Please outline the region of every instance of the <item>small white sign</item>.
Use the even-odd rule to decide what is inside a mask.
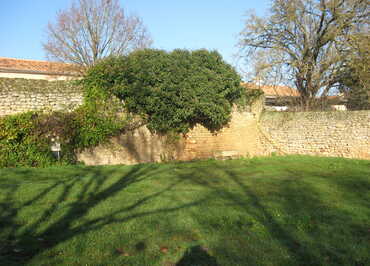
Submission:
[[[52,143],[51,147],[51,151],[56,152],[62,151],[61,150],[61,144],[59,142],[55,142],[53,143]]]

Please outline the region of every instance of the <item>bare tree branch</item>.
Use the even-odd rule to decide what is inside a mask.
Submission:
[[[369,22],[370,3],[366,0],[274,0],[269,17],[263,18],[254,15],[250,15],[240,36],[239,45],[247,60],[254,61],[253,56],[259,56],[261,50],[266,55],[261,59],[265,62],[258,65],[259,71],[265,75],[281,76],[285,84],[290,85],[294,84],[301,94],[302,102],[309,108],[310,99],[327,95],[332,90],[337,88],[341,71],[346,64],[344,58],[354,51],[347,42],[348,36],[354,33],[365,23]],[[265,66],[266,70],[262,71],[261,66]],[[279,75],[275,74],[279,71],[284,71]]]
[[[138,49],[142,49],[150,46],[152,42],[150,35],[140,18],[134,15],[127,15],[120,6],[118,0],[76,0],[69,9],[58,12],[56,18],[56,22],[48,24],[47,30],[48,39],[43,45],[45,52],[50,59],[64,62],[77,64],[86,67],[93,65],[99,59],[112,55],[124,55]]]

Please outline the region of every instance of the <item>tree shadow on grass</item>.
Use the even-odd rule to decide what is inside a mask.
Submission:
[[[157,164],[139,165],[131,167],[127,173],[123,174],[112,184],[107,184],[108,177],[112,174],[116,174],[114,170],[108,171],[101,168],[82,168],[79,172],[80,178],[72,178],[61,181],[56,181],[49,185],[36,195],[20,204],[16,203],[21,184],[9,185],[0,189],[7,194],[0,207],[0,236],[2,240],[0,247],[0,264],[13,265],[27,264],[36,256],[74,237],[91,231],[98,230],[104,226],[115,223],[123,223],[138,218],[154,214],[171,212],[199,204],[199,202],[195,201],[170,208],[162,208],[145,211],[134,211],[144,204],[177,186],[181,181],[173,182],[163,189],[141,197],[135,202],[96,217],[88,219],[84,219],[91,209],[137,182],[162,171]],[[32,207],[45,201],[49,205],[40,212],[35,210],[35,214],[39,217],[31,222],[27,221],[19,222],[18,214],[30,206]],[[56,218],[61,205],[69,209],[64,213]],[[89,178],[82,177],[89,174]]]
[[[230,208],[236,207],[249,217],[258,222],[268,233],[271,237],[271,241],[278,242],[279,246],[286,250],[290,257],[280,261],[269,261],[279,265],[287,265],[284,263],[292,263],[296,265],[361,265],[366,262],[366,258],[357,258],[342,246],[351,247],[351,243],[344,243],[340,232],[327,231],[329,227],[337,228],[338,222],[347,230],[359,236],[358,242],[366,244],[366,227],[352,222],[352,215],[344,210],[328,204],[323,198],[323,192],[301,181],[296,175],[309,176],[313,173],[292,172],[286,171],[287,177],[278,184],[279,188],[273,193],[277,201],[278,210],[291,218],[291,223],[287,221],[281,221],[274,211],[273,207],[269,206],[264,195],[251,188],[250,182],[245,182],[249,177],[238,174],[227,168],[218,167],[209,170],[205,169],[202,178],[197,175],[187,175],[179,176],[180,179],[190,181],[199,186],[205,187],[214,194],[230,203]],[[235,253],[235,248],[228,247],[225,242],[220,242],[219,246],[215,248],[216,252],[225,258],[232,258],[236,265],[255,265],[264,264],[260,261],[256,261],[256,254],[240,253]],[[233,183],[238,191],[217,184],[209,181],[214,172],[223,173],[222,175],[229,184]],[[343,187],[343,179],[332,179],[337,184]],[[232,221],[242,225],[249,221]],[[198,219],[200,223],[204,222],[199,216],[193,218]],[[346,189],[350,189],[350,184],[345,183]],[[358,200],[365,196],[358,195]],[[327,234],[320,238],[320,234]],[[240,234],[246,233],[241,230]],[[277,252],[270,249],[272,253]],[[356,181],[348,182],[352,184]],[[369,186],[369,181],[365,183]]]
[[[125,222],[158,214],[165,214],[189,208],[185,215],[192,215],[192,219],[203,225],[199,228],[216,228],[213,232],[217,233],[219,242],[212,247],[212,257],[207,250],[193,244],[179,261],[177,265],[211,265],[227,261],[231,265],[259,265],[263,264],[288,265],[282,262],[298,265],[360,265],[366,261],[363,257],[356,261],[347,250],[341,249],[341,245],[352,245],[341,242],[340,233],[319,238],[320,234],[329,232],[315,226],[315,223],[328,228],[338,222],[343,224],[345,229],[352,228],[354,233],[360,234],[364,227],[351,221],[351,214],[338,207],[328,206],[323,197],[323,192],[304,182],[303,172],[285,171],[287,177],[275,183],[279,188],[271,191],[272,195],[265,196],[251,186],[258,185],[248,181],[249,176],[227,167],[223,168],[221,163],[213,162],[208,166],[185,168],[177,172],[172,168],[153,164],[133,166],[121,174],[112,168],[80,168],[77,177],[67,178],[45,183],[36,194],[19,204],[22,191],[22,182],[1,184],[0,190],[4,193],[0,206],[0,238],[4,241],[0,242],[0,265],[19,265],[31,262],[33,258],[77,236],[100,229],[105,226]],[[239,234],[234,238],[241,238],[245,233],[252,235],[247,225],[253,222],[242,219],[250,216],[270,234],[268,240],[278,243],[280,248],[288,253],[291,258],[264,262],[258,261],[260,254],[248,253],[239,242],[232,243],[226,241],[235,236],[227,234]],[[151,176],[162,174],[170,170],[171,177],[164,188],[150,191],[130,201],[122,201],[116,209],[109,210],[97,216],[88,216],[90,211],[102,203],[112,199],[120,192]],[[213,222],[203,218],[202,209],[190,208],[202,205],[202,208],[218,208],[211,203],[221,199],[223,211],[225,206],[239,210],[242,217],[232,216],[232,227],[224,229],[225,224],[220,223],[213,226]],[[151,207],[143,210],[140,208],[154,199],[160,199],[163,194],[172,190],[174,204],[170,207]],[[292,217],[292,222],[279,220],[268,202],[275,197],[278,210]],[[19,220],[20,213],[41,205],[41,211],[34,209],[36,218],[31,221]],[[184,183],[194,184],[189,190],[199,191],[199,195],[191,193],[184,203],[180,194]],[[258,242],[260,236],[257,232],[253,238],[265,252],[274,247]],[[345,191],[352,182],[333,179],[333,185],[337,183]],[[308,220],[303,223],[312,227],[300,230],[298,220],[303,218]],[[216,218],[228,218],[229,213],[216,214]],[[279,250],[271,250],[273,259],[277,258]],[[137,250],[145,250],[145,245],[137,244]],[[359,240],[366,241],[365,231]],[[107,176],[117,176],[114,181]],[[181,202],[174,202],[178,196]],[[61,207],[67,210],[61,214]],[[369,183],[362,180],[364,186]],[[28,174],[26,169],[22,175]],[[212,175],[221,175],[216,178]],[[175,229],[180,229],[174,224]]]
[[[190,248],[186,251],[184,255],[176,265],[177,266],[216,266],[220,265],[217,262],[216,258],[208,254],[207,250],[205,248],[198,245],[199,246],[194,246]]]

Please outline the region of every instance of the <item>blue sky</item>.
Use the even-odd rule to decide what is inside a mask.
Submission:
[[[177,48],[197,49],[202,48],[218,50],[229,63],[234,64],[233,54],[237,52],[236,46],[238,33],[242,30],[245,13],[253,8],[259,16],[266,14],[270,4],[270,0],[260,0],[256,1],[248,0],[164,0],[122,0],[121,4],[128,11],[140,16],[151,33],[154,41],[153,46],[155,48],[170,50]],[[73,0],[0,0],[0,57],[7,57],[45,60],[41,42],[46,39],[45,29],[48,22],[53,21],[58,10],[67,8]]]

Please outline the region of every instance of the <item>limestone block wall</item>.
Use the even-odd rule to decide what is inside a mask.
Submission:
[[[181,153],[180,160],[202,159],[209,158],[241,157],[258,155],[259,146],[257,140],[258,133],[257,128],[257,122],[256,115],[251,112],[242,112],[234,111],[230,123],[219,132],[216,134],[211,133],[204,127],[199,125],[189,132],[184,140],[184,151]]]
[[[13,78],[22,79],[30,79],[54,81],[59,80],[71,80],[76,78],[75,76],[65,75],[58,75],[42,74],[36,73],[38,74],[20,73],[9,73],[1,72],[0,70],[0,78],[8,78],[15,79]]]
[[[88,165],[104,165],[127,164],[127,165],[140,163],[153,162],[159,162],[172,159],[175,159],[179,157],[183,149],[181,140],[175,143],[169,143],[167,137],[154,134],[151,134],[149,130],[144,126],[143,126],[134,130],[118,136],[111,138],[107,144],[103,144],[93,148],[86,149],[77,155],[78,160]]]
[[[145,126],[128,133],[112,138],[110,143],[86,150],[79,154],[78,159],[89,165],[106,164],[131,164],[147,162],[158,162],[168,160],[187,160],[213,158],[235,158],[244,156],[266,156],[274,152],[282,154],[302,154],[324,156],[331,156],[366,159],[370,159],[370,111],[320,112],[264,112],[259,118],[259,112],[252,109],[245,111],[234,110],[230,123],[217,134],[210,132],[202,126],[198,125],[185,136],[174,143],[168,141],[167,137],[151,134]]]
[[[353,158],[370,159],[370,111],[301,112],[261,112],[264,107],[262,97],[245,110],[234,110],[229,124],[219,132],[215,134],[198,125],[185,136],[176,141],[172,140],[167,137],[153,134],[144,126],[111,139],[109,143],[93,148],[82,151],[78,156],[79,160],[91,165],[104,164],[130,164],[171,160],[186,160],[212,158],[232,158],[244,156],[253,156],[268,155],[274,152],[285,154],[303,154],[325,156],[335,156]],[[83,100],[82,89],[72,81],[54,81],[0,78],[0,116],[8,115],[33,110],[61,110],[72,109],[81,104]]]
[[[4,78],[0,78],[0,116],[8,115],[35,110],[63,110],[72,109],[81,104],[83,100],[83,96],[82,89],[72,81],[58,81],[36,80],[22,79]]]
[[[260,124],[261,133],[259,139],[263,154],[267,155],[273,152],[292,154],[300,154],[354,158],[370,159],[370,111],[335,111],[331,112],[264,112],[261,117]]]
[[[121,164],[131,164],[147,162],[157,162],[169,160],[187,160],[213,158],[237,158],[237,157],[258,155],[260,147],[257,138],[258,132],[256,114],[250,111],[241,111],[235,110],[229,125],[216,134],[209,131],[200,124],[193,129],[185,136],[177,140],[169,139],[167,137],[151,134],[145,126],[139,128],[131,132],[126,133],[111,139],[109,143],[93,148],[85,150],[78,155],[78,159],[88,165]]]

